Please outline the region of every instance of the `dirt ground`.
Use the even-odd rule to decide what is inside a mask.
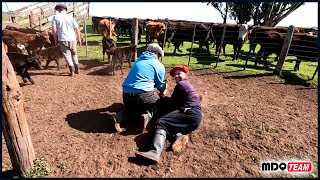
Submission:
[[[37,158],[45,158],[52,171],[47,177],[181,177],[210,177],[214,178],[231,177],[292,177],[296,175],[278,173],[268,174],[260,172],[259,164],[264,160],[307,160],[313,163],[313,172],[303,176],[310,177],[317,177],[318,151],[318,89],[296,85],[285,84],[280,80],[265,77],[247,78],[238,78],[227,73],[218,74],[208,70],[197,70],[191,71],[190,80],[200,94],[206,95],[202,103],[203,121],[200,128],[192,133],[192,140],[182,154],[176,156],[168,147],[170,142],[166,142],[160,161],[157,165],[145,163],[135,158],[135,151],[146,146],[151,139],[150,131],[140,134],[127,132],[119,134],[113,128],[110,114],[122,108],[122,97],[121,84],[129,70],[125,67],[123,76],[116,70],[116,76],[111,76],[109,66],[101,61],[81,61],[81,74],[74,77],[67,76],[67,69],[62,69],[58,74],[53,61],[49,68],[44,70],[31,70],[31,75],[37,84],[28,84],[22,87],[25,111],[34,149]],[[2,148],[2,172],[12,169],[8,152],[3,139]],[[173,81],[169,81],[169,95],[175,85]],[[17,81],[22,82],[19,76]]]

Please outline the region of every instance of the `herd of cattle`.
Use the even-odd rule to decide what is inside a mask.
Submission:
[[[57,64],[59,64],[59,62],[55,55],[59,53],[62,58],[62,53],[58,47],[54,45],[54,38],[52,33],[44,31],[38,31],[34,29],[26,28],[17,28],[13,26],[8,25],[2,32],[2,43],[11,62],[15,71],[19,74],[25,83],[29,81],[33,84],[35,83],[27,71],[29,69],[32,67],[38,69],[43,69],[41,63],[42,59],[47,59],[47,66],[52,60],[56,60]],[[42,50],[44,46],[45,50]]]
[[[138,24],[138,38],[141,43],[141,35],[144,30],[146,33],[146,44],[153,42],[156,39],[161,47],[164,43],[168,43],[168,47],[171,43],[175,46],[173,54],[176,54],[176,51],[182,52],[179,48],[183,43],[184,41],[193,42],[199,42],[200,49],[205,45],[209,53],[209,45],[212,43],[216,48],[215,54],[217,55],[222,49],[225,56],[225,48],[227,44],[233,45],[234,51],[233,60],[237,59],[240,51],[244,43],[249,39],[250,47],[250,53],[252,52],[256,57],[255,64],[260,63],[262,58],[264,66],[267,66],[267,57],[271,54],[275,53],[277,56],[276,61],[281,52],[284,41],[287,31],[287,27],[249,26],[245,24],[226,24],[206,23],[182,21],[159,20],[155,21],[149,19],[145,20],[139,19]],[[318,57],[318,43],[317,30],[310,28],[299,28],[295,27],[288,55],[294,56],[298,57],[294,69],[295,71],[299,70],[299,65],[302,60],[316,61]],[[132,39],[132,19],[114,18],[111,17],[107,18],[92,16],[92,28],[100,32],[105,37],[104,40],[110,39],[110,32],[114,35],[121,34],[128,31],[131,39]],[[260,44],[260,50],[255,54],[255,49],[257,44]],[[222,36],[224,28],[226,25],[225,35]]]
[[[226,44],[233,45],[234,51],[233,60],[237,59],[240,51],[244,43],[249,40],[250,46],[250,52],[256,55],[255,64],[260,63],[262,58],[264,65],[267,65],[267,57],[273,53],[277,54],[276,61],[281,52],[288,28],[281,27],[249,26],[245,24],[226,25],[222,24],[181,21],[159,20],[155,21],[138,19],[138,43],[141,43],[141,36],[144,31],[146,35],[146,45],[157,40],[160,46],[164,47],[166,43],[175,45],[173,55],[179,52],[183,52],[179,48],[185,41],[190,42],[199,42],[200,49],[205,45],[208,53],[210,44],[216,47],[215,56],[222,50],[225,56],[225,50]],[[18,28],[8,25],[2,32],[2,43],[6,47],[8,56],[15,70],[22,78],[25,83],[29,80],[32,84],[34,82],[26,70],[32,67],[38,69],[42,69],[41,63],[43,59],[46,59],[46,66],[55,59],[58,69],[60,69],[59,58],[63,57],[59,47],[54,45],[54,38],[51,32],[41,31],[28,28]],[[124,61],[128,61],[129,67],[135,53],[137,52],[136,45],[131,45],[127,47],[117,47],[115,42],[110,36],[127,35],[128,31],[131,40],[132,36],[132,19],[112,18],[105,18],[92,16],[92,26],[93,30],[101,33],[103,37],[102,42],[103,62],[105,58],[105,53],[107,53],[109,62],[112,54],[113,75],[117,65],[121,68]],[[317,31],[313,29],[299,28],[294,28],[294,32],[288,54],[297,57],[296,65],[293,70],[299,70],[299,65],[302,60],[313,61],[318,59],[318,42]],[[259,51],[255,54],[255,48],[258,43],[261,46]],[[223,37],[224,28],[226,29]]]

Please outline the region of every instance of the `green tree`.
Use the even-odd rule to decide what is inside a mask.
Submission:
[[[282,20],[294,11],[304,4],[304,2],[246,2],[240,3],[236,2],[208,2],[207,5],[212,5],[215,9],[219,11],[225,23],[226,22],[227,14],[229,14],[229,18],[234,20],[238,23],[246,23],[251,20],[253,20],[254,25],[275,26]]]

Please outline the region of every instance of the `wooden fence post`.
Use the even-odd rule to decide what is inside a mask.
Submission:
[[[249,50],[246,60],[244,67],[244,71],[246,67],[249,59],[250,57],[251,49],[252,51],[251,47],[253,46],[255,47],[254,48],[257,46],[254,46],[254,40],[255,40],[256,36],[256,31],[255,29],[254,34],[251,42],[251,44],[249,39]],[[253,52],[255,51],[255,49],[254,50],[253,48]]]
[[[112,22],[111,18],[109,18],[109,23],[110,23],[109,27],[108,31],[109,29],[109,36],[111,39],[112,35],[112,28],[113,20]]]
[[[133,18],[132,25],[132,44],[137,45],[138,45],[138,34],[139,30],[138,27],[138,23],[139,23],[137,18]],[[137,53],[135,53],[134,58],[134,60],[137,59]]]
[[[164,37],[162,46],[163,52],[164,50],[164,49],[166,41],[166,36],[168,27],[168,23],[165,23],[166,27],[164,34]],[[162,58],[164,57],[161,57],[161,61],[162,63]]]
[[[292,25],[291,24],[288,28],[288,30],[286,34],[286,36],[284,40],[280,56],[279,57],[276,67],[274,71],[275,74],[280,75],[281,73],[282,68],[286,57],[290,47],[293,34],[294,26]]]
[[[195,32],[196,28],[196,24],[194,24],[193,32],[192,41],[190,53],[189,55],[188,66],[189,67],[191,56],[193,48],[194,40]]]
[[[39,19],[39,31],[41,31],[41,16],[37,19]]]
[[[88,52],[87,39],[87,35],[86,22],[86,17],[88,16],[84,15],[83,20],[84,18],[84,25],[85,39],[86,53],[86,57],[88,57]]]
[[[75,11],[75,4],[77,3],[73,2],[73,17],[75,17],[76,16]]]
[[[220,51],[221,51],[223,47],[222,48],[225,35],[226,29],[226,24],[224,24],[223,32],[222,35],[220,44],[220,48],[218,52],[218,55],[216,63],[216,68],[217,66],[219,61]]]
[[[10,61],[7,55],[3,53],[2,58],[2,123],[3,133],[9,154],[13,169],[18,175],[22,176],[29,172],[33,167],[33,161],[35,157],[33,146],[31,140],[24,110],[23,97],[21,89]],[[2,44],[2,52],[4,52],[4,48]]]

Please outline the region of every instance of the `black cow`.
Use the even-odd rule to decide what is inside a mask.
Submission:
[[[243,45],[248,39],[249,30],[248,25],[244,24],[225,24],[227,25],[221,24],[217,24],[219,25],[213,25],[212,30],[213,35],[214,35],[216,42],[216,48],[215,55],[217,55],[219,51],[220,53],[221,51],[221,47],[223,51],[224,56],[225,54],[225,48],[227,44],[229,44],[233,45],[234,53],[232,61],[238,59],[239,53]],[[224,26],[226,26],[226,29],[223,41],[222,47],[221,46],[222,35],[223,35]]]
[[[132,28],[131,21],[125,20],[127,19],[119,18],[115,27],[116,30],[118,35],[121,36],[125,36],[123,35],[127,36],[128,35],[127,32],[128,30],[129,34]]]
[[[6,36],[2,36],[2,38],[3,42],[7,45],[8,49],[8,52],[15,52],[24,54],[28,54],[26,50],[26,49],[25,45],[22,44],[18,42],[14,39],[12,37]]]
[[[102,40],[102,44],[103,62],[105,59],[105,53],[107,53],[108,57],[108,63],[110,63],[110,56],[113,55],[114,51],[116,47],[116,44],[114,40],[110,38],[105,37],[104,36]]]
[[[168,37],[172,37],[171,42],[174,46],[175,48],[173,54],[175,54],[177,49],[180,52],[182,52],[179,48],[181,44],[185,41],[192,42],[193,33],[194,29],[194,26],[196,26],[195,31],[194,42],[199,40],[200,50],[204,44],[205,45],[207,49],[208,54],[209,52],[209,41],[214,39],[214,37],[212,33],[212,28],[209,26],[202,23],[198,24],[184,22],[182,23],[177,23],[177,24],[173,29],[173,36],[172,34]]]
[[[11,62],[15,71],[20,75],[23,80],[24,83],[28,83],[27,79],[33,84],[35,83],[33,79],[31,78],[29,73],[26,71],[32,67],[41,70],[39,69],[43,69],[43,68],[39,59],[39,58],[36,57],[23,54],[11,52],[10,51],[7,55]]]
[[[105,18],[102,17],[92,16],[92,29],[94,33],[96,29],[97,32],[99,32],[98,27],[99,22],[103,19]]]

